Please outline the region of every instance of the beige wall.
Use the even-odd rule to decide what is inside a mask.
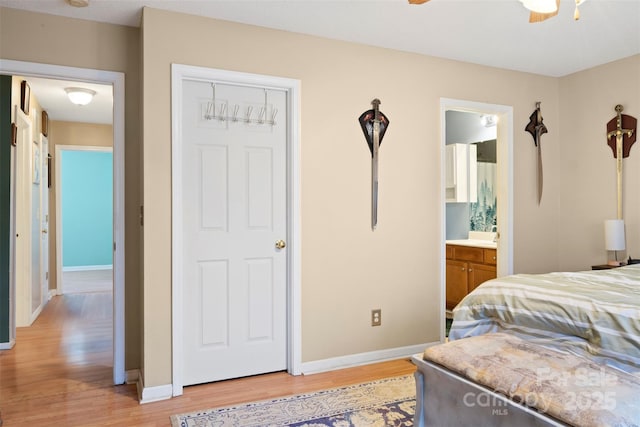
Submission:
[[[557,215],[560,236],[557,254],[561,268],[570,270],[587,269],[592,265],[605,263],[607,259],[604,243],[604,219],[616,219],[617,205],[616,163],[611,149],[607,144],[606,123],[617,115],[614,109],[617,104],[623,105],[625,113],[640,119],[640,55],[629,58],[561,78],[561,147],[560,156],[562,163],[561,201]],[[640,145],[635,142],[628,157],[623,159],[623,215],[626,225],[627,254],[640,259],[640,193],[637,188],[640,181]]]
[[[170,63],[179,63],[293,78],[302,81],[302,306],[303,362],[438,340],[440,285],[441,186],[439,101],[443,97],[514,106],[514,268],[516,272],[539,272],[560,269],[581,269],[602,261],[602,220],[615,214],[614,165],[605,143],[604,128],[616,103],[623,103],[628,113],[638,117],[639,56],[559,79],[537,76],[435,58],[145,8],[142,30],[0,8],[0,54],[1,58],[126,72],[126,139],[127,369],[142,367],[146,387],[171,383]],[[374,234],[369,229],[370,156],[356,119],[375,96],[382,100],[381,110],[392,120],[381,149],[379,228]],[[536,101],[540,101],[548,132],[542,139],[545,186],[542,204],[538,206],[536,194],[536,151],[530,135],[523,130]],[[625,206],[630,253],[637,257],[639,197],[627,183]],[[626,182],[636,182],[639,168],[631,166],[640,159],[633,149],[625,164]],[[383,309],[383,327],[369,327],[369,310],[374,307]],[[142,189],[146,213],[144,238],[137,224]],[[138,82],[141,82],[145,109],[139,116]],[[27,26],[34,29],[16,43],[14,38]],[[145,149],[142,158],[138,136],[143,127]],[[138,269],[142,242],[146,250],[143,263]],[[224,40],[225,44],[212,49],[212,40]],[[143,290],[137,287],[144,274]]]
[[[134,369],[140,366],[141,339],[140,332],[140,272],[139,265],[140,243],[138,214],[140,202],[140,168],[139,117],[140,46],[139,29],[4,8],[0,8],[0,57],[4,59],[121,72],[125,73],[125,234],[126,260],[125,271],[126,289],[125,296],[126,350],[125,369]]]
[[[48,138],[49,142],[50,155],[55,156],[55,151],[56,145],[90,146],[113,147],[113,125],[54,121],[50,120],[50,129]],[[50,190],[49,217],[50,215],[49,226],[50,238],[49,243],[50,265],[50,272],[49,289],[56,289],[57,285],[57,271],[56,260],[57,252],[56,241],[58,234],[56,223],[56,195],[58,190],[58,186],[56,180],[55,157],[51,164],[51,174],[52,180]]]
[[[537,100],[543,102],[545,122],[553,131],[545,138],[546,171],[549,182],[559,182],[559,80],[372,47],[145,8],[143,16],[143,57],[144,203],[146,212],[155,212],[145,218],[144,309],[145,386],[171,383],[171,233],[170,64],[178,63],[301,79],[302,261],[302,362],[429,342],[439,340],[440,288],[441,183],[439,98],[444,97],[514,106],[515,136],[514,146],[516,219],[514,236],[519,241],[515,261],[517,269],[543,270],[546,265],[557,265],[556,255],[548,249],[557,247],[555,224],[560,191],[551,184],[545,190],[545,202],[538,208],[535,193],[535,149],[530,135],[522,131]],[[379,227],[374,233],[370,229],[370,155],[356,119],[375,97],[382,99],[381,109],[391,121],[381,149]],[[370,309],[380,307],[383,312],[383,327],[369,327]],[[213,49],[211,40],[226,41]]]

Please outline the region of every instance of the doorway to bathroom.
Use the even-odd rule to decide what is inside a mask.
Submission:
[[[443,314],[442,319],[442,334],[444,339],[448,332],[453,309],[463,297],[481,283],[493,277],[511,274],[513,270],[513,108],[509,106],[443,98],[441,102],[442,168],[442,215],[443,219],[441,277]]]

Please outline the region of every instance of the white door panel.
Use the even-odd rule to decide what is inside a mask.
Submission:
[[[15,224],[15,231],[16,235],[15,246],[15,271],[16,295],[16,327],[30,326],[32,321],[32,299],[33,295],[32,280],[32,220],[32,192],[33,188],[32,177],[33,160],[32,155],[32,124],[30,118],[26,115],[16,106],[15,112],[17,131],[16,161]]]
[[[183,81],[182,163],[183,177],[182,194],[183,240],[183,311],[184,385],[200,383],[287,369],[287,306],[286,249],[276,249],[275,242],[287,239],[286,196],[286,123],[267,124],[247,123],[243,119],[262,120],[273,117],[274,109],[286,112],[286,97],[284,92],[273,90],[267,92],[267,107],[264,89],[216,84],[216,114],[230,115],[229,120],[205,120],[204,115],[212,112],[205,107],[211,98],[211,83]]]

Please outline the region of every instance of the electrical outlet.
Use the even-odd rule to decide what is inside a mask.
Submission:
[[[371,312],[371,326],[381,326],[381,309],[373,309]]]

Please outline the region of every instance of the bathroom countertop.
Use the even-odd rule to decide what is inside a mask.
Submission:
[[[446,240],[446,244],[465,246],[477,247],[484,248],[497,249],[497,243],[491,240],[475,239],[461,239],[457,240]]]

